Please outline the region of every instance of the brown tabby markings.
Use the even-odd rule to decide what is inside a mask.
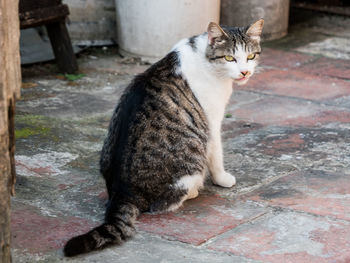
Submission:
[[[85,234],[71,239],[66,245],[64,251],[66,256],[72,256],[103,247],[110,244],[119,244],[133,235],[134,231],[133,224],[140,212],[149,211],[163,211],[183,201],[185,196],[194,197],[192,193],[188,193],[189,189],[179,188],[177,182],[183,177],[187,175],[201,174],[203,177],[206,166],[206,151],[208,136],[207,120],[202,108],[195,97],[187,83],[176,71],[179,62],[176,52],[171,52],[163,59],[151,67],[144,73],[136,77],[126,90],[122,96],[111,121],[108,135],[105,141],[100,160],[101,172],[105,179],[110,199],[105,218],[105,223]]]
[[[207,33],[190,38],[180,47],[149,68],[146,72],[136,77],[124,92],[112,117],[108,134],[101,153],[100,170],[105,179],[109,197],[104,223],[85,234],[73,238],[65,244],[64,252],[66,256],[72,256],[102,248],[112,244],[120,244],[135,234],[134,223],[139,214],[146,211],[155,212],[176,209],[184,200],[198,196],[198,189],[202,186],[206,168],[209,168],[213,182],[224,187],[232,187],[236,179],[224,170],[220,131],[225,106],[231,94],[232,80],[239,81],[242,70],[252,70],[252,75],[261,49],[259,43],[263,20],[259,20],[249,27],[243,28],[222,28],[213,22],[209,24]],[[226,61],[226,55],[237,55],[235,63]],[[253,53],[255,61],[248,61],[248,53]],[[208,78],[201,78],[201,73],[208,74]]]
[[[147,77],[147,83],[144,87],[145,91],[144,99],[139,109],[130,123],[131,127],[121,162],[122,169],[119,175],[122,181],[129,182],[133,195],[140,197],[136,202],[143,205],[139,207],[144,211],[153,208],[164,200],[170,201],[173,195],[174,202],[178,201],[178,197],[184,193],[174,192],[173,185],[183,176],[198,173],[203,173],[206,166],[205,156],[208,133],[206,118],[203,111],[186,82],[179,75],[175,74],[172,65],[168,65],[167,60],[162,60],[153,68],[145,73]],[[138,85],[138,81],[144,81],[144,76],[140,76],[132,85]],[[133,92],[132,88],[126,92]],[[162,206],[158,209],[167,208]]]

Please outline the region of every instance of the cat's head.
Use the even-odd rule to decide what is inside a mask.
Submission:
[[[211,22],[208,27],[208,44],[206,50],[206,57],[215,71],[220,77],[233,79],[239,85],[245,84],[253,74],[261,51],[260,42],[260,38],[264,22],[265,20],[261,19],[247,27],[220,27],[217,23]]]

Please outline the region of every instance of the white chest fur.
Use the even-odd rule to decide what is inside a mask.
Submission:
[[[202,36],[197,39],[197,49],[195,52],[187,43],[186,45],[187,40],[181,41],[174,49],[179,52],[180,62],[181,65],[179,69],[187,81],[194,94],[203,108],[208,120],[210,130],[220,128],[226,105],[232,93],[232,80],[228,79],[224,80],[215,75],[213,71],[205,57],[205,50],[207,43],[207,36]]]
[[[206,115],[209,126],[209,140],[207,146],[207,155],[208,167],[213,179],[213,183],[226,187],[230,187],[236,183],[235,177],[224,171],[223,162],[223,158],[221,140],[221,124],[224,114],[226,105],[232,93],[232,80],[229,78],[220,77],[220,72],[215,72],[215,68],[208,61],[205,55],[205,51],[207,44],[207,36],[203,35],[196,38],[196,47],[195,51],[188,43],[188,39],[182,41],[173,49],[179,52],[180,63],[179,74],[183,75],[202,107]],[[192,176],[190,180],[195,180]]]

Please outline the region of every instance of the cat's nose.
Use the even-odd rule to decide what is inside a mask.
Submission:
[[[250,72],[246,71],[241,71],[241,73],[244,77],[245,76]]]

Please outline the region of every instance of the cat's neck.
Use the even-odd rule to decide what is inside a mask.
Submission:
[[[175,71],[187,81],[191,89],[199,101],[207,115],[210,124],[213,120],[216,124],[220,124],[224,111],[226,105],[232,93],[232,80],[220,77],[220,73],[215,71],[215,67],[208,61],[205,54],[208,43],[208,38],[207,34],[197,36],[194,40],[188,39],[182,40],[175,46],[173,50],[178,52],[179,60],[179,68]]]

